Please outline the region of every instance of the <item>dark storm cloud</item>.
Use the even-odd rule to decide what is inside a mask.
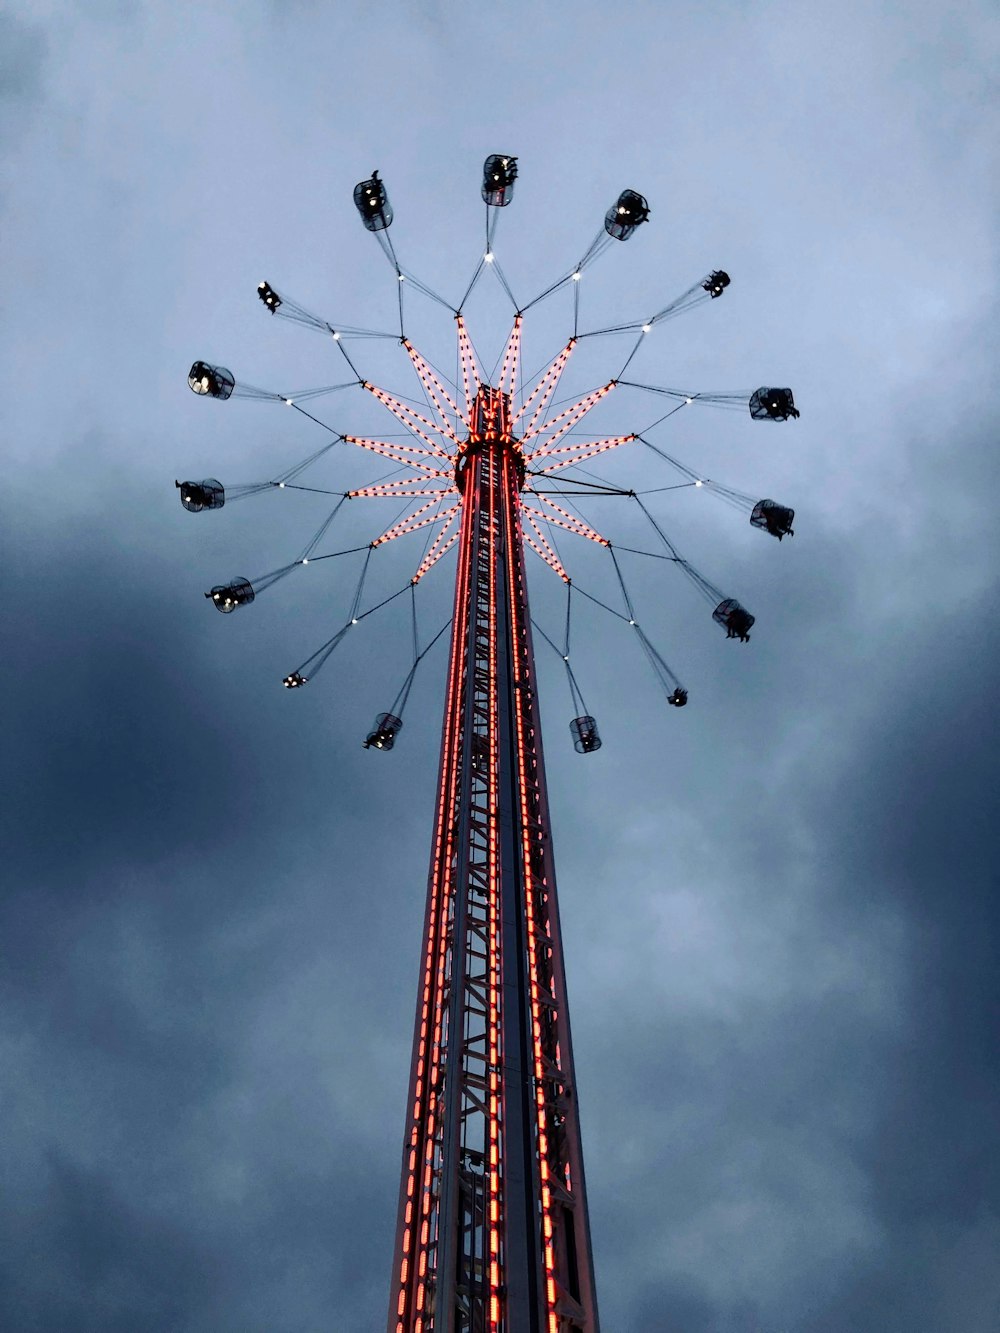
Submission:
[[[327,380],[324,345],[251,311],[261,275],[339,318],[392,326],[391,274],[354,219],[348,190],[378,162],[389,180],[408,263],[451,294],[480,241],[476,171],[493,147],[522,153],[522,181],[499,233],[517,290],[540,290],[625,182],[643,187],[655,209],[649,232],[607,257],[584,293],[596,317],[641,311],[718,262],[735,275],[725,300],[658,334],[637,365],[650,380],[724,388],[780,377],[795,388],[804,418],[775,431],[710,411],[671,422],[664,446],[722,481],[786,499],[799,510],[794,542],[770,543],[700,491],[655,500],[656,512],[698,567],[746,600],[759,619],[748,648],[725,643],[674,571],[635,558],[626,570],[645,624],[692,689],[691,707],[668,718],[621,626],[582,607],[573,656],[606,746],[583,762],[570,750],[559,662],[542,659],[547,748],[599,1285],[605,1333],[985,1333],[997,1324],[997,970],[995,520],[995,118],[987,98],[998,27],[989,11],[852,7],[832,17],[792,5],[718,11],[565,5],[497,12],[447,4],[339,14],[312,5],[221,8],[26,9],[1,20],[11,223],[4,238],[19,300],[4,332],[5,522],[3,1060],[7,1075],[0,1323],[13,1329],[369,1331],[383,1326],[440,696],[440,655],[419,682],[394,754],[364,755],[358,741],[400,684],[406,617],[371,620],[307,691],[284,694],[277,681],[342,622],[354,575],[303,571],[233,618],[214,615],[201,594],[216,578],[278,567],[329,511],[268,496],[195,518],[180,512],[174,476],[267,477],[314,442],[276,408],[195,403],[182,381],[194,355],[218,356],[249,381],[291,386]],[[563,343],[565,311],[551,304],[525,325],[539,363]],[[591,506],[586,515],[618,540],[650,548],[640,515]],[[448,368],[451,328],[413,304],[412,319]],[[666,485],[653,458],[609,462],[605,475]],[[562,593],[537,578],[531,596],[542,624],[560,624]],[[395,589],[414,553],[389,551],[369,591]],[[656,414],[617,396],[605,420],[625,429]],[[507,322],[483,298],[473,313],[485,347]],[[609,573],[567,540],[560,548],[586,581]],[[366,409],[339,397],[320,415],[351,427]],[[357,461],[336,453],[324,478],[343,486]],[[383,517],[351,506],[345,536]],[[607,373],[618,347],[580,373]]]

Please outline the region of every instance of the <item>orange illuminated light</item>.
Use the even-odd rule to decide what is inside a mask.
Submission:
[[[433,431],[440,435],[445,433],[434,422],[411,406],[382,389],[364,381],[362,386],[381,402],[407,429],[425,441],[434,454],[442,458],[449,458],[449,453],[427,431]]]
[[[545,423],[531,434],[542,436],[557,426],[560,427],[533,452],[530,457],[542,457],[549,453],[553,445],[586,416],[592,408],[616,387],[616,381],[610,381],[608,384],[586,395],[576,403]],[[527,434],[522,438],[529,439]]]

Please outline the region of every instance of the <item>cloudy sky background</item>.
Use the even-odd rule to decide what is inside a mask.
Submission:
[[[997,19],[988,4],[666,5],[520,4],[55,4],[15,0],[0,19],[5,685],[0,1326],[14,1330],[366,1333],[383,1328],[445,655],[427,659],[391,757],[361,751],[363,732],[394,695],[408,666],[406,615],[373,616],[307,690],[289,694],[278,683],[345,618],[355,574],[334,564],[299,572],[236,617],[213,616],[201,592],[231,574],[258,575],[295,557],[329,509],[324,497],[268,494],[195,518],[180,510],[174,477],[264,480],[322,443],[310,422],[271,404],[197,402],[183,383],[199,355],[282,390],[346,379],[320,336],[268,319],[253,291],[262,277],[334,320],[392,328],[393,276],[350,205],[352,185],[378,166],[389,185],[403,263],[456,300],[481,250],[480,168],[489,151],[518,153],[522,175],[496,245],[517,294],[535,292],[580,256],[622,187],[650,198],[652,222],[585,276],[583,325],[646,314],[717,265],[734,277],[726,297],[653,334],[635,377],[686,389],[791,384],[803,418],[778,428],[706,409],[678,415],[653,438],[710,477],[795,506],[797,537],[778,546],[701,489],[651,497],[655,512],[697,567],[759,617],[750,646],[727,643],[685,580],[655,561],[628,564],[642,622],[692,692],[686,711],[668,710],[623,626],[581,613],[573,660],[606,744],[598,756],[572,753],[566,683],[541,645],[549,770],[603,1328],[612,1333],[989,1333],[1000,1325],[996,799],[997,619]],[[449,315],[411,293],[407,332],[446,369],[453,355]],[[526,320],[526,367],[544,364],[570,331],[560,296]],[[476,341],[495,355],[510,313],[499,287],[482,285],[469,312]],[[320,402],[317,414],[350,432],[392,429],[372,403],[353,393]],[[422,549],[416,537],[373,558],[370,597],[403,585]],[[600,499],[586,513],[617,541],[649,547],[650,535],[627,504]],[[601,428],[630,430],[655,418],[657,401],[623,391],[602,408]],[[648,452],[594,469],[625,485],[669,485],[670,471]],[[358,346],[361,367],[390,388],[413,391],[399,349]],[[615,595],[600,553],[567,536],[560,550],[586,587]],[[352,504],[328,550],[369,538],[396,510]],[[567,392],[591,388],[619,368],[619,343],[589,347]],[[385,470],[340,450],[315,483],[341,489]],[[534,561],[534,611],[551,633],[560,623],[560,589]],[[432,632],[447,615],[449,561],[426,586],[420,622]]]

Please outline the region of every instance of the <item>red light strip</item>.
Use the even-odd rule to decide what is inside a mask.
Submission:
[[[414,584],[418,583],[430,569],[455,543],[458,539],[458,532],[453,533],[448,537],[449,531],[455,524],[457,515],[453,513],[444,523],[421,562],[412,580]]]
[[[568,575],[541,529],[532,517],[531,512],[522,505],[521,509],[537,538],[533,538],[530,534],[525,533],[524,538],[534,551],[567,583],[571,581]]]
[[[583,419],[595,405],[616,387],[616,381],[611,381],[606,385],[592,392],[541,426],[535,434],[540,435],[559,425],[558,430],[543,443],[530,457],[539,458],[550,453],[553,444]],[[527,433],[522,439],[528,439]]]
[[[500,1137],[500,1110],[503,1093],[500,1076],[502,1065],[499,1038],[500,979],[499,832],[496,814],[499,809],[499,718],[497,690],[497,542],[488,541],[490,605],[489,642],[489,808],[490,812],[488,852],[489,884],[488,1006],[489,1010],[488,1054],[489,1062],[489,1142],[487,1146],[490,1189],[488,1227],[489,1299],[487,1325],[491,1333],[496,1333],[500,1326],[500,1297],[502,1273],[500,1202],[501,1198],[502,1148]],[[490,488],[489,531],[497,533],[497,454],[485,455],[484,465],[490,467]],[[507,457],[504,453],[502,484],[506,484]]]
[[[424,478],[417,478],[412,482],[389,483],[381,486],[371,486],[348,492],[349,498],[397,498],[409,496],[428,496],[437,495],[442,496],[448,494],[450,488],[446,487],[421,489],[414,487],[414,482],[419,486],[423,485]]]
[[[429,571],[457,542],[459,537],[459,533],[453,533],[441,547],[435,551],[433,558],[425,558],[412,580],[414,584],[418,583]]]
[[[549,1177],[544,1055],[541,1038],[539,971],[536,938],[539,932],[534,900],[535,877],[532,866],[532,830],[536,827],[529,808],[527,788],[527,751],[530,744],[531,725],[525,714],[525,703],[533,686],[521,634],[515,632],[514,641],[516,656],[515,676],[523,688],[513,691],[516,723],[515,730],[517,739],[521,837],[526,911],[526,926],[532,1018],[532,1047],[536,1093],[537,1152],[540,1182],[541,1230],[545,1271],[544,1297],[549,1333],[558,1333],[557,1291],[556,1287],[551,1192]],[[511,607],[525,608],[525,589],[519,586],[522,562],[512,557],[508,562],[509,599]],[[513,554],[515,537],[520,545],[519,509],[514,488],[505,488],[511,532],[511,549]]]
[[[515,392],[520,352],[522,316],[518,315],[515,319],[513,327],[504,351],[501,371],[497,386],[498,390],[512,394]]]
[[[468,335],[464,319],[459,315],[456,320],[458,328],[459,348],[466,401],[466,414],[471,422],[476,395],[482,381],[474,350]]]
[[[373,549],[399,537],[418,530],[436,521],[440,518],[445,518],[458,512],[459,504],[441,513],[427,514],[427,510],[436,509],[439,501],[431,500],[426,504],[419,507],[406,518],[388,529],[380,536],[371,543]]]
[[[468,598],[471,504],[463,509],[462,531],[464,559],[456,577],[453,630],[448,676],[435,832],[429,927],[423,974],[417,1088],[410,1139],[410,1173],[408,1178],[406,1215],[413,1218],[412,1236],[417,1239],[416,1265],[407,1264],[407,1248],[412,1234],[409,1228],[405,1231],[397,1312],[402,1317],[406,1312],[409,1297],[412,1333],[422,1333],[424,1322],[422,1312],[427,1297],[430,1226],[434,1203],[431,1163],[434,1155],[433,1116],[439,1082],[440,1049],[448,948],[448,906],[455,890],[450,876],[453,862],[455,785],[457,780],[456,739],[461,723],[461,692],[468,627]],[[417,1148],[423,1146],[426,1166],[417,1173]],[[396,1333],[407,1333],[401,1317]],[[421,1076],[426,1069],[426,1083]]]
[[[417,446],[408,446],[395,443],[389,443],[375,439],[350,436],[344,436],[345,441],[411,467],[427,476],[450,475],[429,464],[418,462],[416,458],[406,456],[410,454],[431,458],[435,456],[431,451],[422,449]]]
[[[537,421],[544,412],[558,384],[560,378],[576,344],[576,340],[572,338],[565,348],[560,352],[540,378],[529,396],[511,421],[511,431],[532,407],[538,401],[529,425],[522,434],[522,438],[530,438]]]
[[[458,773],[457,751],[462,730],[462,693],[469,628],[469,584],[471,572],[471,534],[473,507],[471,503],[463,506],[463,557],[456,588],[456,635],[453,639],[452,679],[450,683],[447,764],[447,804],[442,806],[444,858],[436,864],[445,866],[446,880],[442,883],[441,904],[441,932],[438,950],[435,987],[434,1030],[432,1050],[433,1074],[436,1083],[440,1064],[443,1021],[447,1002],[446,991],[449,942],[448,928],[449,906],[453,906],[455,891],[453,868],[455,853],[455,830],[454,811]],[[422,1203],[421,1237],[425,1247],[429,1239],[429,1224],[434,1202],[429,1175]],[[418,1303],[422,1307],[426,1290],[426,1281],[418,1293]],[[449,1043],[461,1041],[460,1034],[449,1033]],[[444,782],[441,795],[445,797]]]
[[[605,546],[609,545],[608,540],[589,526],[555,505],[551,506],[562,518],[554,516],[542,510],[532,508],[522,503],[523,512],[527,515],[536,517],[546,522],[552,523],[566,530]],[[539,496],[539,500],[546,497]]]
[[[367,382],[362,382],[362,386],[387,407],[402,424],[429,445],[432,453],[444,459],[452,457],[441,446],[439,442],[431,437],[426,431],[433,431],[440,435],[445,433],[429,418],[387,392]],[[452,432],[448,438],[455,438]]]
[[[551,456],[564,454],[576,451],[574,455],[538,469],[540,473],[548,474],[578,463],[602,453],[632,442],[639,437],[632,435],[613,437],[584,444],[575,444],[551,451]]]
[[[449,412],[457,418],[460,416],[460,410],[440,381],[429,364],[407,339],[403,339],[403,344],[418,375],[441,417],[441,432],[458,444],[459,440],[449,421]]]

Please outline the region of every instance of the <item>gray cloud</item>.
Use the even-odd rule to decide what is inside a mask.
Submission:
[[[217,357],[250,381],[286,388],[329,380],[322,341],[264,320],[251,291],[262,275],[339,320],[393,327],[391,274],[354,219],[349,187],[376,164],[390,184],[405,261],[450,295],[473,266],[482,224],[475,186],[481,157],[498,146],[521,154],[522,178],[497,243],[517,292],[538,290],[586,245],[611,194],[635,183],[653,203],[653,224],[587,276],[584,311],[595,321],[644,309],[718,263],[735,277],[726,299],[655,335],[638,366],[649,381],[735,389],[779,376],[795,388],[803,420],[775,431],[711,411],[676,418],[655,438],[713,478],[795,504],[797,537],[779,548],[699,490],[650,501],[686,554],[759,616],[750,647],[727,645],[674,570],[634,558],[624,566],[645,626],[693,691],[689,709],[667,711],[618,624],[580,605],[573,660],[606,746],[583,761],[569,747],[566,683],[548,649],[539,661],[599,1286],[608,1333],[986,1333],[997,1320],[995,745],[996,647],[995,127],[988,95],[998,28],[984,5],[943,20],[933,6],[816,14],[788,5],[720,12],[556,5],[494,13],[446,3],[340,15],[302,6],[68,12],[21,8],[5,18],[5,79],[18,130],[3,141],[7,254],[17,300],[3,334],[5,567],[3,1061],[7,1076],[0,1324],[18,1329],[358,1330],[383,1323],[439,716],[441,655],[420,677],[394,754],[363,754],[359,741],[406,671],[406,616],[373,618],[298,698],[277,682],[342,622],[357,571],[302,570],[235,617],[212,616],[201,592],[220,576],[261,573],[295,555],[328,511],[324,497],[268,495],[194,519],[177,505],[173,477],[217,473],[228,483],[266,478],[319,443],[306,424],[265,405],[195,403],[182,381],[194,355]],[[566,339],[566,310],[551,302],[526,321],[529,361],[541,363]],[[450,321],[412,302],[414,336],[447,371],[453,357]],[[586,515],[618,541],[650,548],[640,514],[592,504]],[[617,596],[602,555],[560,543],[581,584]],[[609,461],[605,475],[653,487],[673,479],[651,455]],[[418,552],[388,547],[368,594],[401,586]],[[509,314],[484,292],[471,314],[484,349],[501,337]],[[346,487],[374,474],[344,450],[330,455],[322,484]],[[370,405],[323,399],[325,420],[380,430]],[[647,400],[618,395],[603,418],[613,429],[653,419]],[[531,590],[540,623],[561,624],[562,592],[539,576]],[[373,505],[337,519],[345,545],[389,516]],[[447,572],[420,611],[426,628],[447,616]],[[566,392],[620,364],[604,344]],[[372,350],[372,373],[405,390],[397,362]]]

